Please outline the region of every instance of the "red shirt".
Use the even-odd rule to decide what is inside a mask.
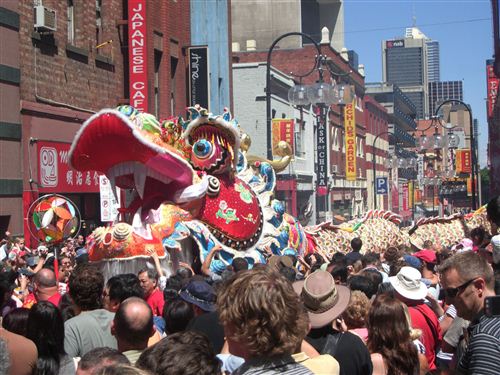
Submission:
[[[424,304],[421,304],[417,306],[409,307],[409,312],[411,317],[412,327],[413,328],[422,330],[422,336],[420,339],[424,346],[426,351],[425,355],[429,365],[429,369],[433,370],[437,368],[435,362],[436,354],[436,348],[440,345],[442,338],[442,334],[437,316],[435,314],[430,307]]]
[[[60,293],[57,292],[49,298],[48,297],[47,301],[52,303],[53,304],[57,307],[59,307],[59,303],[62,297]]]
[[[164,297],[163,292],[158,289],[155,289],[146,299],[147,302],[151,308],[154,316],[162,316],[164,304]]]

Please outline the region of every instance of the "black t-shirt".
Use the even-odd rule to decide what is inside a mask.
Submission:
[[[220,353],[224,344],[224,330],[219,320],[217,312],[208,312],[196,317],[192,319],[188,325],[187,330],[199,332],[205,334],[209,339],[215,352],[216,353]]]
[[[371,375],[373,369],[370,355],[366,346],[359,337],[349,332],[340,333],[336,331],[330,326],[317,329],[312,329],[306,337],[306,341],[310,344],[321,354],[330,354],[339,362],[340,368],[340,375]],[[336,336],[341,335],[333,349],[331,345],[327,345],[328,335]]]

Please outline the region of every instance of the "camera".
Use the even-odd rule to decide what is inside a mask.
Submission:
[[[485,315],[489,317],[500,317],[500,296],[494,296],[492,297],[487,297],[486,296],[484,305],[485,311]]]

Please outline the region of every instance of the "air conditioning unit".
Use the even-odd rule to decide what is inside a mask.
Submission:
[[[338,165],[332,165],[331,168],[332,173],[336,174],[337,172],[338,174],[339,170]]]
[[[44,5],[39,5],[34,7],[34,28],[40,31],[57,31],[56,15],[56,11],[43,6]]]

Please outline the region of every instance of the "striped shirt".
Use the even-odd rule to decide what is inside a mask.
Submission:
[[[313,375],[313,372],[302,364],[296,362],[292,356],[288,355],[278,357],[254,359],[247,360],[246,362],[233,372],[233,375],[246,375],[269,374],[304,375]]]
[[[470,337],[467,347],[464,354],[460,360],[457,370],[461,373],[488,375],[496,375],[500,374],[500,317],[488,317],[481,315],[473,321],[469,327]]]

